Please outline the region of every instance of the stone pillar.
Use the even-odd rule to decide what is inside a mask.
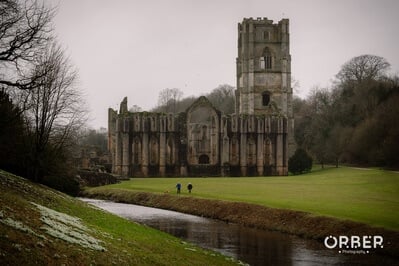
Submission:
[[[284,153],[283,158],[284,158],[283,162],[284,168],[283,175],[288,175],[288,161],[290,154],[290,141],[288,133],[290,129],[289,128],[289,121],[286,119],[283,120],[284,126],[283,136],[284,148]]]
[[[188,173],[187,168],[187,144],[188,146],[186,137],[180,136],[179,154],[180,168],[180,176],[185,177],[183,176],[187,176]]]
[[[230,170],[229,156],[230,154],[230,141],[227,135],[227,134],[222,138],[221,145],[222,145],[221,152],[222,152],[221,161],[220,166],[221,164],[221,172],[222,176],[229,176]]]
[[[143,176],[147,177],[149,173],[148,174],[149,155],[149,130],[146,119],[143,116],[142,121],[142,128],[143,132],[142,141],[142,170]]]
[[[219,148],[220,146],[220,165],[221,175],[224,176],[228,176],[229,174],[229,167],[230,147],[230,143],[227,130],[228,123],[227,121],[227,117],[223,115],[220,120],[220,132],[219,136],[220,143]]]
[[[114,156],[115,150],[115,134],[116,128],[117,112],[111,108],[109,108],[108,111],[108,151]],[[112,156],[112,158],[114,162],[114,157],[113,158]]]
[[[284,168],[283,155],[284,150],[283,135],[283,122],[282,118],[280,118],[275,122],[277,122],[277,126],[276,147],[276,169],[277,175],[284,175],[283,166]]]
[[[159,139],[159,172],[160,176],[165,176],[166,172],[166,168],[165,166],[166,162],[165,158],[166,152],[166,118],[162,116],[159,119],[160,138]]]
[[[263,176],[264,174],[264,121],[261,119],[257,119],[257,163],[256,161],[257,166],[257,170],[258,176]]]
[[[243,176],[247,176],[247,122],[246,118],[243,118],[243,116],[240,120],[240,145],[240,161],[241,175]]]
[[[131,175],[130,174],[129,172],[130,160],[130,152],[129,137],[129,133],[125,132],[122,135],[122,175],[127,176]]]
[[[120,120],[119,117],[116,121],[116,125],[115,142],[115,154],[114,169],[116,174],[122,174],[121,170],[122,162],[122,141],[120,129],[121,129],[120,124]]]
[[[121,142],[122,148],[122,165],[121,169],[122,175],[127,176],[129,176],[130,172],[129,170],[130,166],[131,156],[130,158],[131,152],[129,137],[129,132],[130,132],[129,128],[130,128],[129,124],[129,120],[128,118],[124,118],[121,122],[121,128],[122,134],[121,132],[122,144]]]

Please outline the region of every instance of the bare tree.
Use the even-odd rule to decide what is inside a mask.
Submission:
[[[178,109],[178,105],[183,95],[183,93],[180,89],[176,88],[166,88],[159,93],[158,104],[158,108],[159,108],[163,111],[168,113],[169,112],[176,113]]]
[[[34,180],[38,181],[42,174],[40,171],[45,167],[46,160],[44,158],[49,147],[51,147],[52,152],[56,154],[62,151],[70,144],[69,142],[79,128],[83,125],[86,120],[86,114],[81,93],[76,87],[77,73],[66,58],[63,51],[56,43],[52,43],[48,48],[48,52],[42,55],[37,59],[37,63],[32,75],[34,77],[42,77],[36,80],[32,90],[21,92],[25,93],[29,107],[25,112],[25,116],[27,120],[27,128],[31,143],[30,161],[31,167],[29,174]]]
[[[298,80],[293,76],[291,76],[291,86],[293,90],[296,93],[294,94],[299,94],[300,84],[299,80]]]
[[[390,66],[390,64],[382,57],[374,55],[366,55],[368,54],[359,56],[353,58],[344,64],[339,72],[336,77],[342,82],[355,82],[360,83],[365,80],[370,80],[375,79],[381,77]]]
[[[129,112],[142,112],[142,108],[141,107],[137,105],[133,105],[133,106],[129,108]]]
[[[235,102],[235,98],[234,87],[230,85],[226,84],[222,84],[224,85],[220,85],[207,95],[207,97],[212,104],[219,110],[223,112],[225,114],[230,114],[234,113]]]
[[[18,1],[20,0],[0,0],[0,84],[13,87],[24,90],[32,88],[42,76],[29,76],[32,72],[37,56],[44,52],[47,44],[52,39],[51,34],[52,29],[51,22],[56,10],[47,7],[42,3],[36,0]]]
[[[311,94],[308,98],[302,105],[299,116],[297,113],[297,118],[295,129],[295,137],[299,145],[309,152],[323,165],[330,156],[326,147],[326,142],[329,137],[330,132],[333,125],[331,119],[331,94],[327,88],[312,88]]]

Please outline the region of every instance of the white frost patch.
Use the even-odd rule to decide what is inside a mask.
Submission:
[[[47,234],[71,243],[78,244],[84,247],[90,248],[96,250],[105,251],[106,249],[100,245],[101,241],[93,237],[88,234],[91,230],[81,223],[80,219],[48,208],[38,204],[31,202],[34,205],[40,210],[41,214],[41,221],[45,224],[40,228],[46,230]]]
[[[1,215],[0,216],[0,222],[4,224],[14,228],[23,232],[32,234],[43,239],[46,239],[46,237],[35,232],[28,226],[19,221],[13,219],[9,217],[3,219],[4,217],[3,213],[0,210]]]

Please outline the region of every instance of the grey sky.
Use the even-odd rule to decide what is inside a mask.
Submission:
[[[253,0],[158,0],[65,0],[59,2],[59,10],[55,20],[55,30],[73,64],[78,68],[81,87],[85,92],[91,113],[90,125],[95,128],[107,125],[107,111],[109,107],[116,108],[124,96],[128,96],[129,107],[135,104],[147,111],[157,104],[159,91],[165,88],[179,88],[184,92],[184,96],[198,96],[209,92],[220,84],[236,85],[235,74],[235,59],[237,55],[237,24],[245,17],[266,17],[277,22],[283,18],[290,18],[290,33],[292,64],[292,75],[301,84],[295,93],[303,98],[315,86],[328,86],[342,65],[351,58],[363,54],[374,54],[386,58],[391,64],[391,72],[399,74],[399,54],[397,48],[399,42],[398,19],[399,1],[387,0],[283,1]]]

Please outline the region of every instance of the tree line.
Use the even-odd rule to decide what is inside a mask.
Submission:
[[[307,151],[320,164],[332,163],[337,166],[341,163],[372,166],[390,167],[395,168],[399,167],[398,155],[399,151],[399,77],[395,75],[388,75],[390,64],[386,59],[373,55],[362,55],[353,58],[343,65],[330,88],[314,88],[306,99],[294,98],[295,130],[295,139],[299,147]]]
[[[176,88],[165,88],[159,92],[158,101],[157,106],[150,111],[154,112],[175,113],[183,112],[193,104],[198,97],[193,96],[183,97],[183,93],[180,89]],[[226,84],[221,84],[209,93],[205,95],[212,104],[212,105],[225,114],[230,114],[234,113],[235,101],[235,89],[233,86]],[[132,111],[141,111],[141,108],[134,106],[128,110]]]

